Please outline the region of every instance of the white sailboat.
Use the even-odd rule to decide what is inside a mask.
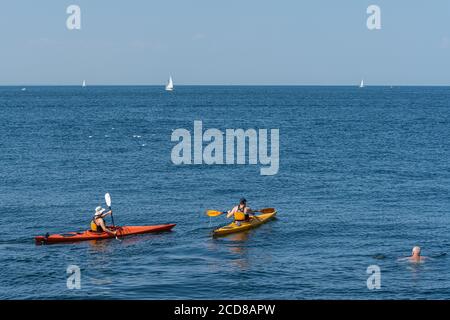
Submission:
[[[364,80],[362,79],[359,87],[362,88],[364,88]]]
[[[167,85],[166,83],[166,85],[165,90],[168,91],[173,91],[174,87],[172,78],[171,77],[170,75]]]
[[[83,80],[82,85],[82,87],[86,87],[86,82],[87,81]]]

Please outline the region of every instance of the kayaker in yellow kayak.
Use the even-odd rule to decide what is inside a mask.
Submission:
[[[106,210],[100,206],[98,206],[95,210],[95,214],[91,222],[91,231],[98,232],[106,232],[115,236],[116,236],[117,232],[109,229],[106,226],[104,219],[107,215],[112,214],[112,210],[110,210],[106,212]]]
[[[242,198],[237,206],[227,212],[227,218],[235,217],[234,218],[234,220],[239,226],[240,222],[249,221],[250,219],[250,214],[254,214],[256,212],[251,209],[251,208],[247,206],[247,202],[245,198]]]

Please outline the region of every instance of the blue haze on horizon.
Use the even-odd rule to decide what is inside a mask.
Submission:
[[[162,85],[171,74],[176,84],[272,85],[355,85],[363,78],[368,85],[450,85],[450,0],[436,0],[431,3],[417,0],[361,0],[271,1],[265,0],[227,1],[207,0],[158,2],[154,1],[58,0],[16,0],[2,3],[0,11],[0,85],[79,85],[84,78],[88,84]],[[366,8],[373,3],[381,7],[382,30],[371,31],[366,28]],[[66,25],[66,7],[74,3],[81,7],[81,30],[67,30]]]

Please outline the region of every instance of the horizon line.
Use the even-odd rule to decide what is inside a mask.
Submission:
[[[243,86],[254,87],[258,86],[263,87],[263,86],[270,87],[282,86],[299,87],[359,87],[359,85],[355,83],[349,84],[185,84],[184,83],[175,85],[175,87],[202,86]],[[449,87],[450,84],[367,84],[363,87],[432,87]],[[82,87],[81,84],[0,84],[0,87]],[[144,87],[164,87],[166,84],[89,84],[87,83],[86,87],[111,87],[115,86]]]

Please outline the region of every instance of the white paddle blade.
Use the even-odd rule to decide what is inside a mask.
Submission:
[[[106,193],[105,196],[105,201],[107,206],[110,207],[111,207],[111,197],[109,193]]]

